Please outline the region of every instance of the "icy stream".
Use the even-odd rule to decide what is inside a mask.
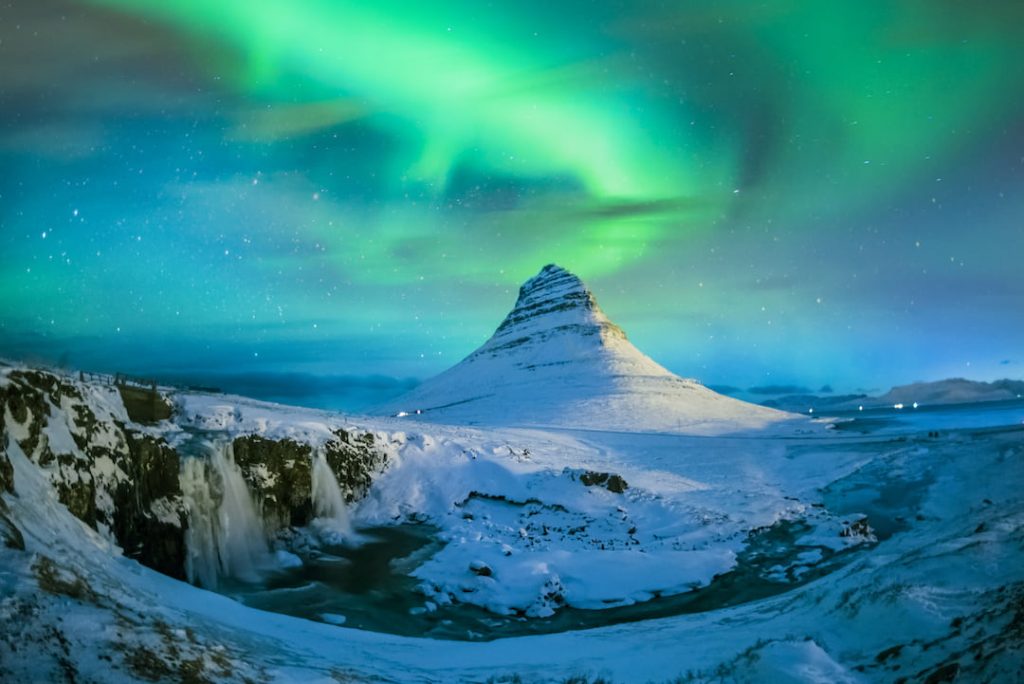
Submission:
[[[327,541],[323,547],[298,551],[303,561],[290,567],[275,566],[253,502],[227,447],[221,444],[209,449],[209,458],[189,458],[181,476],[189,502],[190,517],[198,523],[189,534],[190,579],[253,607],[358,629],[439,639],[480,640],[581,629],[719,609],[784,593],[841,567],[861,553],[864,546],[837,551],[802,541],[811,528],[800,521],[786,522],[752,534],[735,567],[699,589],[625,606],[597,610],[566,607],[546,619],[496,615],[470,604],[439,606],[425,599],[410,573],[442,547],[436,528],[420,523],[352,530],[336,479],[321,454],[314,452],[312,467],[314,510],[317,516],[310,527],[316,536]],[[870,472],[852,475],[830,493],[830,504],[850,511],[865,503],[863,495]],[[872,506],[871,522],[888,532],[902,526],[888,516],[893,512]],[[343,535],[334,537],[322,535],[325,529]]]
[[[223,592],[252,607],[364,630],[441,639],[483,641],[512,636],[553,633],[719,609],[784,593],[841,567],[861,553],[859,547],[838,552],[800,544],[799,539],[809,529],[802,523],[783,524],[754,536],[734,569],[714,579],[708,586],[682,594],[656,598],[646,602],[600,610],[564,608],[549,618],[500,616],[468,604],[435,606],[417,592],[418,581],[407,574],[442,546],[435,537],[436,528],[418,523],[358,530],[366,542],[358,547],[331,546],[303,559],[303,566],[272,572],[261,585],[238,582],[222,588]]]
[[[559,632],[716,610],[785,593],[839,569],[875,546],[871,542],[845,547],[817,543],[812,523],[795,518],[751,533],[732,570],[716,576],[708,585],[687,592],[599,610],[563,607],[550,617],[501,616],[470,604],[435,605],[419,591],[420,582],[410,574],[443,547],[437,527],[410,523],[353,530],[342,493],[324,455],[314,449],[311,471],[315,519],[310,529],[323,545],[292,550],[303,562],[286,568],[260,562],[269,555],[266,538],[229,447],[210,448],[207,458],[190,459],[183,468],[182,483],[188,495],[190,515],[200,522],[190,534],[190,578],[256,608],[359,629],[428,638],[484,641],[505,637]],[[899,438],[865,442],[856,447],[838,442],[790,446],[792,455],[807,448],[824,458],[830,450],[860,450],[878,457],[820,490],[820,505],[839,516],[865,514],[874,534],[880,541],[913,527],[919,503],[933,480],[926,471],[913,471],[900,478],[902,459],[918,456],[922,448]],[[881,432],[872,421],[863,421],[858,431]],[[321,534],[326,529],[339,533],[339,538]]]

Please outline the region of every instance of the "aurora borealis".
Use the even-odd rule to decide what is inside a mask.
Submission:
[[[718,385],[827,384],[840,391],[956,376],[986,379],[1024,374],[1024,41],[1021,3],[893,2],[416,2],[107,0],[14,2],[0,13],[0,355],[102,370],[190,377],[286,375],[298,384],[332,378],[385,391],[395,377],[426,377],[454,363],[488,337],[512,304],[519,284],[550,261],[580,274],[638,347],[675,372]]]

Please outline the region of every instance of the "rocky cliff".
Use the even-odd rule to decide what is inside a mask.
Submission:
[[[18,492],[7,450],[19,449],[48,476],[61,501],[78,519],[121,547],[125,555],[172,577],[185,578],[186,539],[189,521],[180,480],[185,446],[200,437],[195,430],[177,423],[179,417],[170,412],[174,397],[156,390],[157,397],[128,397],[145,408],[146,425],[141,422],[137,406],[128,412],[123,391],[111,382],[88,381],[55,372],[3,367],[0,376],[0,491]],[[286,527],[308,525],[313,512],[310,465],[314,448],[320,448],[348,501],[363,497],[374,476],[387,466],[387,452],[371,433],[339,428],[319,442],[264,437],[255,429],[248,433],[224,433],[233,442],[235,458],[263,518],[265,528],[271,535]],[[6,545],[18,545],[18,530],[7,518],[0,498],[0,532]]]

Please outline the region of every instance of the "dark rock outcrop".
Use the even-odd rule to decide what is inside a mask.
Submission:
[[[129,454],[120,464],[127,469],[128,479],[119,483],[114,493],[113,531],[125,554],[158,571],[180,579],[184,579],[185,546],[184,533],[187,528],[187,522],[181,502],[182,493],[179,480],[180,460],[177,452],[162,439],[125,429]]]
[[[173,411],[173,407],[161,393],[154,387],[142,387],[121,383],[117,387],[128,416],[134,422],[142,424],[152,424],[171,418]]]
[[[278,529],[289,526],[301,526],[307,524],[312,516],[311,489],[311,468],[312,446],[290,440],[270,440],[257,435],[249,435],[236,438],[233,444],[235,462],[239,465],[250,489],[258,497],[268,529]]]
[[[10,518],[10,512],[5,502],[0,497],[0,539],[5,547],[20,550],[24,550],[25,546],[24,539],[21,532]]]
[[[613,473],[565,468],[562,474],[570,476],[573,480],[577,480],[587,487],[599,486],[604,488],[613,493],[620,494],[624,493],[628,488],[628,484],[624,478],[617,474]]]
[[[6,435],[2,433],[4,428],[0,427],[0,444],[4,448],[0,453],[0,493],[5,492],[13,492],[14,489],[13,484],[14,478],[13,467],[6,453]],[[5,422],[0,418],[0,426]]]
[[[80,448],[88,443],[89,429],[96,424],[95,417],[84,403],[82,393],[77,387],[53,374],[37,371],[12,371],[8,377],[9,382],[0,391],[0,398],[6,423],[8,413],[24,436],[17,441],[21,450],[38,465],[54,473],[51,478],[60,499],[75,516],[95,528],[97,521],[95,501],[95,488],[88,455],[60,449],[55,453],[43,431],[50,421],[51,413],[68,403],[77,407],[73,417],[75,427],[82,421],[81,434],[71,433]]]
[[[274,440],[257,435],[248,435],[235,438],[233,444],[235,461],[240,467],[248,485],[260,503],[267,529],[275,530],[290,526],[305,526],[313,517],[311,468],[313,453],[312,445],[288,439]],[[323,446],[323,454],[347,500],[351,502],[364,496],[374,477],[387,466],[387,454],[377,447],[375,435],[368,432],[353,432],[338,428]]]
[[[372,483],[374,476],[382,472],[387,466],[387,454],[377,443],[374,434],[369,432],[356,432],[339,429],[334,431],[335,439],[331,439],[324,445],[326,460],[334,473],[349,502],[362,498],[366,493]]]
[[[134,431],[111,415],[97,416],[83,392],[83,387],[68,378],[47,372],[15,370],[9,373],[0,390],[0,407],[7,439],[14,439],[6,420],[13,420],[21,437],[17,442],[22,451],[48,474],[60,500],[70,512],[92,528],[110,533],[128,555],[157,570],[176,577],[183,577],[185,520],[178,476],[179,456],[164,440]],[[16,484],[12,481],[6,450],[0,466],[0,484],[11,491]],[[47,436],[46,428],[70,435],[72,443],[53,444]]]

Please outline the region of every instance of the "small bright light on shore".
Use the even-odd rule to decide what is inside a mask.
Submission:
[[[912,405],[913,408],[916,409],[918,408],[918,403],[916,402],[915,401]]]
[[[898,410],[902,410],[904,408],[904,404],[900,403],[896,403],[898,404],[894,404],[894,409]]]
[[[809,408],[808,411],[809,414],[813,414],[814,410],[813,408]]]
[[[858,411],[863,411],[864,409],[863,405],[859,405],[858,407]]]

